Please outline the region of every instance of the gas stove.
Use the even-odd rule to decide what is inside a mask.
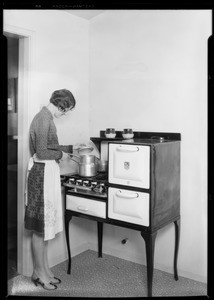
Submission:
[[[67,191],[74,193],[74,194],[87,195],[95,197],[107,198],[107,186],[108,178],[107,173],[99,173],[95,176],[91,177],[83,177],[77,174],[66,174],[61,176],[61,181],[63,186],[71,188]]]

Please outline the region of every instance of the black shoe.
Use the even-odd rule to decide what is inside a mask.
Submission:
[[[37,279],[32,278],[32,281],[36,286],[41,285],[44,289],[49,290],[53,290],[57,289],[57,286],[54,284],[50,282],[48,283],[50,284],[54,287],[53,288],[49,288],[45,283],[40,280],[40,278],[35,278]]]
[[[53,284],[60,284],[61,282],[62,281],[58,278],[54,276],[55,277],[51,277],[50,280],[51,280],[50,283]],[[55,280],[54,281],[54,279],[55,279]],[[58,281],[55,281],[56,280]]]

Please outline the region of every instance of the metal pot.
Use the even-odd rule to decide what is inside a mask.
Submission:
[[[103,160],[99,160],[98,163],[98,171],[101,172],[106,172],[108,168],[108,161]]]
[[[83,155],[79,156],[72,154],[69,155],[79,158],[79,162],[78,162],[72,158],[71,159],[77,163],[78,163],[79,167],[79,175],[85,177],[92,177],[97,175],[97,164],[98,158],[94,155]]]

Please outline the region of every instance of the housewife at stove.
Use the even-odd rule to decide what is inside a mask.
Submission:
[[[29,136],[30,150],[32,156],[29,161],[28,168],[28,172],[26,184],[25,203],[26,207],[25,214],[25,228],[32,231],[32,245],[33,267],[33,273],[31,278],[36,286],[41,285],[44,289],[51,290],[56,289],[61,280],[55,277],[48,264],[47,251],[48,241],[54,238],[57,234],[63,230],[63,220],[61,194],[61,187],[59,161],[69,158],[67,153],[72,153],[79,145],[74,146],[70,145],[66,146],[59,145],[54,118],[59,118],[66,114],[74,108],[76,104],[73,94],[67,89],[53,91],[48,105],[43,107],[40,112],[36,114],[31,123]]]

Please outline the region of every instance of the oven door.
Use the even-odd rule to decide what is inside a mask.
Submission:
[[[109,143],[109,183],[122,185],[142,188],[149,189],[150,185],[150,146],[140,145],[132,145]]]
[[[132,191],[124,189],[120,189],[109,187],[108,208],[108,216],[109,218],[140,225],[149,227],[149,194],[144,192]]]

